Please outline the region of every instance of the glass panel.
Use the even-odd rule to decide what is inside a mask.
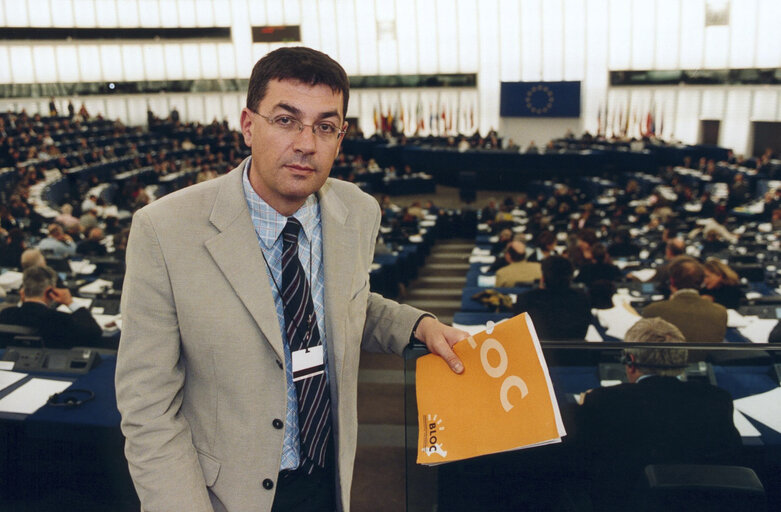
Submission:
[[[399,73],[417,73],[420,68],[418,56],[418,18],[415,14],[415,4],[413,0],[397,0],[396,5],[395,17],[396,23],[396,47]],[[371,23],[372,27],[367,30],[375,40],[370,47],[374,49],[375,56],[368,56],[373,60],[379,58],[381,69],[392,69],[387,64],[383,64],[390,56],[386,57],[382,52],[377,58],[377,23]],[[378,67],[375,65],[375,73]]]
[[[776,114],[779,102],[779,92],[772,90],[755,90],[753,96],[753,103],[751,119],[753,121],[777,121]]]
[[[499,20],[499,35],[500,39],[499,46],[501,50],[500,73],[500,80],[505,82],[510,81],[521,81],[521,69],[523,65],[521,58],[520,8],[520,4],[514,0],[500,0],[499,11],[501,14]]]
[[[186,117],[183,115],[183,120],[187,122],[205,122],[203,104],[203,97],[198,96],[189,95],[185,97],[187,109],[187,113]]]
[[[147,116],[146,111],[146,107],[147,101],[145,97],[131,95],[126,98],[127,106],[127,118],[129,123],[134,126],[139,126],[146,125]]]
[[[222,43],[217,45],[218,56],[219,74],[219,78],[233,78],[237,77],[234,52],[233,47],[230,43]]]
[[[678,62],[678,57],[680,42],[680,0],[659,0],[656,5],[656,16],[657,22],[655,25],[655,51],[656,55],[654,68],[658,69],[676,69]]]
[[[82,81],[89,82],[100,81],[102,77],[98,47],[97,45],[80,45],[78,47],[80,71],[80,80]]]
[[[55,51],[59,80],[63,82],[79,82],[79,66],[76,48],[72,45],[59,45],[55,47]]]
[[[333,58],[338,61],[339,59],[339,51],[336,30],[337,26],[335,16],[336,18],[335,4],[334,0],[320,0],[318,3],[317,13],[318,13],[320,29],[320,44],[319,49]]]
[[[758,34],[756,30],[757,0],[743,0],[739,2],[731,2],[730,19],[730,66],[735,68],[744,67],[753,67],[755,60],[755,53]]]
[[[339,53],[339,61],[349,75],[358,73],[357,39],[356,28],[357,23],[355,8],[355,3],[351,0],[339,0],[337,4],[338,15],[335,20],[337,24],[332,28],[337,32]]]
[[[205,2],[201,1],[195,3],[196,9],[195,13],[196,19],[196,25],[202,27],[210,27],[215,26],[214,21],[214,11],[212,2]]]
[[[369,21],[375,19],[373,2],[356,2],[356,19],[359,20],[356,27],[357,35],[358,67],[358,73],[363,75],[374,74],[378,73],[378,62],[376,32],[376,24]],[[400,31],[408,25],[402,24],[396,28]],[[403,40],[405,36],[399,31],[399,38]]]
[[[541,27],[542,11],[540,0],[524,0],[521,5],[521,56],[522,54],[521,79],[524,81],[536,81],[542,79],[542,31]]]
[[[543,39],[543,79],[551,81],[563,80],[563,25],[562,20],[563,16],[561,2],[556,2],[546,1],[542,3],[543,8],[542,17],[540,25],[546,28],[542,31]]]
[[[437,29],[439,63],[437,72],[444,73],[451,73],[458,72],[458,58],[457,47],[454,48],[454,43],[458,38],[456,18],[456,6],[454,0],[437,0],[436,7],[436,21]]]
[[[679,67],[686,69],[695,69],[703,67],[704,18],[704,11],[705,9],[703,0],[689,0],[682,2],[681,19],[686,21],[681,24],[681,41]]]
[[[166,79],[175,80],[184,78],[182,53],[180,44],[169,43],[163,46]]]
[[[458,14],[458,44],[459,72],[466,72],[471,73],[476,72],[479,68],[478,45],[479,35],[478,37],[477,14],[477,5],[475,0],[459,0],[457,4]]]
[[[147,80],[163,80],[166,78],[165,61],[163,49],[163,46],[159,44],[147,44],[143,46],[144,63]]]
[[[192,27],[196,26],[195,5],[194,0],[178,0],[176,3],[177,7],[179,26],[184,27]]]
[[[417,11],[410,14],[414,14],[419,22],[418,29],[418,57],[420,73],[436,73],[439,68],[439,57],[437,49],[437,26],[435,22],[437,13],[433,2],[417,2]],[[489,16],[486,12],[485,16]]]
[[[25,27],[29,26],[28,11],[26,0],[21,0],[13,2],[4,2],[5,12],[5,20],[7,26],[18,27]]]
[[[750,130],[751,92],[747,90],[734,88],[727,93],[727,102],[721,127],[719,144],[723,147],[731,148],[737,154],[751,154],[748,144],[748,138]]]
[[[37,46],[33,47],[33,60],[36,71],[35,76],[38,83],[54,82],[58,81],[57,72],[57,62],[55,56],[54,47],[48,46]]]
[[[643,0],[634,0],[632,3],[632,40],[631,69],[649,69],[653,68],[654,53],[655,17],[654,3]]]
[[[202,74],[202,78],[218,78],[219,74],[219,69],[217,61],[217,53],[216,44],[203,43],[205,44],[200,44],[200,58]]]
[[[13,77],[15,83],[31,83],[35,81],[33,70],[33,66],[30,65],[32,58],[31,48],[23,46],[9,46],[11,66]]]
[[[8,47],[0,46],[0,83],[13,83],[14,81],[11,74],[11,65],[9,55]]]
[[[705,28],[705,46],[704,67],[714,69],[719,69],[727,67],[729,55],[728,51],[730,26],[710,26]]]
[[[112,97],[105,100],[106,106],[106,117],[113,120],[120,119],[123,123],[128,124],[127,115],[127,109],[125,97]]]
[[[479,30],[480,38],[480,56],[479,83],[480,121],[479,125],[481,133],[486,133],[490,128],[498,129],[499,95],[500,82],[499,77],[499,65],[498,30],[499,10],[497,0],[480,2]]]
[[[222,121],[224,114],[222,108],[222,102],[220,96],[216,94],[208,94],[203,97],[205,105],[204,114],[204,123],[212,123],[215,119],[218,123]]]
[[[160,3],[156,0],[139,0],[140,25],[143,27],[158,27],[162,26],[160,19]]]
[[[285,24],[290,25],[299,25],[301,21],[301,6],[299,0],[284,0],[284,5],[283,7]],[[355,2],[355,8],[358,9],[358,2]]]
[[[564,80],[583,80],[584,76],[584,65],[586,49],[585,38],[585,4],[577,0],[565,0],[564,7]]]
[[[178,10],[176,0],[159,0],[161,26],[166,27],[179,27],[179,21]]]
[[[781,67],[781,32],[780,28],[781,14],[781,3],[776,0],[760,0],[759,7],[759,22],[756,37],[758,42],[757,46],[757,55],[755,66],[760,67]]]
[[[119,24],[122,27],[139,27],[139,15],[138,4],[136,0],[124,0],[117,3]]]
[[[267,19],[265,24],[273,26],[276,25],[285,25],[286,23],[284,16],[284,10],[282,0],[265,0],[265,6]]]
[[[144,80],[144,71],[143,54],[141,49],[141,45],[133,44],[128,44],[121,47],[123,58],[123,65],[124,79],[129,81]]]
[[[116,7],[115,2],[98,1],[94,3],[95,9],[97,25],[99,27],[114,27],[118,26]]]
[[[52,25],[51,8],[49,0],[27,0],[28,2],[29,16],[30,26],[35,27],[47,27]]]
[[[609,63],[610,69],[631,69],[631,56],[630,52],[631,28],[631,4],[623,0],[610,0],[608,5],[609,25]]]
[[[182,54],[181,58],[183,63],[186,63],[183,68],[183,74],[184,78],[188,78],[195,79],[201,77],[201,58],[198,44],[189,44],[181,44]]]

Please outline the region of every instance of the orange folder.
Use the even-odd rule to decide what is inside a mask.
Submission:
[[[530,317],[524,313],[493,326],[492,333],[481,332],[455,344],[454,350],[464,364],[464,372],[460,375],[454,374],[440,357],[432,354],[419,357],[416,368],[416,389],[418,410],[419,434],[417,463],[430,465],[557,442],[566,434],[545,361]]]

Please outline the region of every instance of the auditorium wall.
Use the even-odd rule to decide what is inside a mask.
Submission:
[[[478,88],[462,90],[437,89],[357,90],[348,115],[359,118],[364,132],[373,132],[375,111],[400,111],[403,103],[408,114],[432,118],[443,110],[461,119],[450,127],[479,128],[482,133],[499,126],[499,82],[577,80],[582,82],[582,128],[595,133],[599,111],[630,101],[626,108],[641,114],[653,104],[675,137],[685,142],[696,142],[699,119],[722,119],[721,143],[743,153],[749,148],[750,122],[758,116],[778,122],[781,102],[778,89],[712,86],[651,89],[608,87],[609,70],[656,69],[781,68],[781,34],[776,25],[781,16],[781,2],[774,0],[744,0],[729,2],[729,24],[705,27],[705,0],[296,0],[2,0],[0,26],[51,27],[231,27],[232,41],[166,42],[141,43],[128,41],[42,43],[0,42],[0,84],[85,81],[170,80],[198,78],[247,78],[255,60],[279,44],[252,43],[251,25],[301,25],[302,43],[332,54],[351,75],[453,73],[478,73]],[[150,98],[153,107],[176,104],[185,119],[209,122],[214,115],[236,122],[236,93],[227,93],[225,99],[199,93],[190,98]],[[145,114],[146,99],[111,97],[85,99],[128,122]],[[45,99],[0,101],[0,108],[22,104],[45,106]]]

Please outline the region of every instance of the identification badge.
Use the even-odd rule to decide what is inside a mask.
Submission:
[[[307,350],[303,349],[292,352],[292,360],[293,380],[294,382],[324,373],[323,345],[318,345],[311,347]]]

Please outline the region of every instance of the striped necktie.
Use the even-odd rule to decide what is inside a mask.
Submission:
[[[283,232],[282,275],[282,296],[287,338],[291,352],[311,348],[322,344],[308,281],[298,256],[298,235],[302,225],[293,217],[289,217]],[[331,432],[330,401],[329,386],[324,372],[295,382],[298,400],[299,423],[302,461],[301,466],[307,473],[311,473],[315,466],[324,467],[326,451]]]

